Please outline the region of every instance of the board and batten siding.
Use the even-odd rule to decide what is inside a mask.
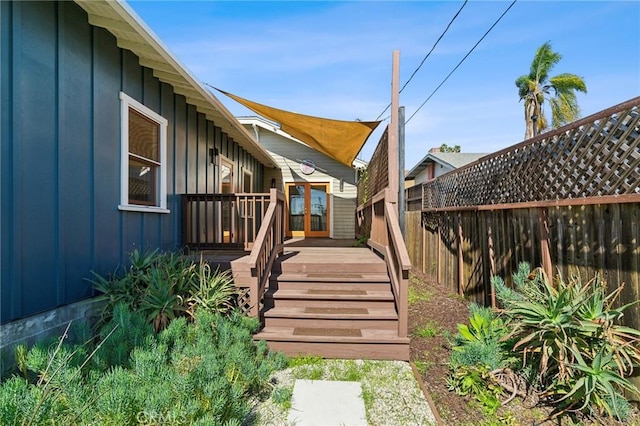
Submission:
[[[128,254],[135,249],[177,249],[181,243],[181,193],[212,193],[217,191],[216,173],[207,153],[213,148],[234,162],[237,183],[243,169],[253,172],[254,188],[262,187],[263,166],[181,96],[174,93],[172,87],[156,79],[150,69],[140,66],[137,55],[117,47],[115,38],[106,30],[89,25],[86,13],[73,2],[4,2],[0,3],[1,60],[0,79],[1,108],[0,193],[1,220],[0,271],[0,322],[4,323],[94,296],[92,286],[86,280],[94,272],[105,274],[126,263]],[[168,119],[167,148],[167,214],[120,211],[120,95],[122,91]]]
[[[355,170],[342,164],[319,152],[303,144],[258,126],[258,142],[272,155],[280,169],[265,169],[265,185],[270,185],[271,179],[275,179],[277,188],[284,191],[285,183],[294,182],[330,182],[330,237],[337,239],[355,239],[355,216],[357,193],[357,188],[355,184]],[[311,175],[306,175],[300,172],[299,160],[311,160],[316,164],[317,168]],[[256,131],[249,125],[243,123],[251,131]],[[342,190],[340,190],[341,179],[343,183]]]

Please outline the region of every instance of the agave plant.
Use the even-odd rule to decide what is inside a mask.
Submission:
[[[221,272],[217,267],[215,271],[212,271],[210,265],[201,259],[198,266],[197,279],[194,281],[190,290],[191,295],[187,301],[188,308],[187,312],[193,317],[196,309],[203,309],[213,313],[228,313],[234,306],[234,301],[237,294],[237,290],[233,282],[232,276],[230,271]]]
[[[173,273],[172,269],[162,265],[158,265],[150,270],[145,277],[147,285],[147,291],[140,304],[140,309],[144,314],[148,321],[152,323],[156,332],[165,329],[170,321],[187,310],[182,295],[176,293],[176,277]]]
[[[524,365],[528,363],[538,366],[537,383],[539,388],[546,390],[541,394],[559,406],[556,415],[568,410],[582,410],[595,406],[599,412],[612,413],[610,401],[615,401],[614,392],[626,390],[640,396],[638,389],[626,378],[640,362],[640,331],[619,324],[628,305],[614,309],[613,305],[622,289],[622,285],[607,295],[605,282],[597,276],[583,284],[579,276],[572,276],[567,282],[560,277],[553,283],[538,269],[531,272],[528,264],[522,264],[514,277],[515,289],[509,289],[498,276],[492,280],[498,298],[504,307],[504,314],[508,319],[511,331],[507,337],[516,339],[513,350],[520,354]]]
[[[627,391],[636,396],[640,396],[637,389],[629,380],[617,373],[613,354],[607,350],[603,345],[591,360],[585,359],[578,349],[571,348],[577,362],[570,366],[576,371],[576,375],[569,391],[557,401],[559,407],[554,411],[559,412],[569,409],[576,409],[580,411],[592,406],[597,407],[598,414],[606,414],[612,417],[622,418],[613,401],[622,397],[618,391]]]

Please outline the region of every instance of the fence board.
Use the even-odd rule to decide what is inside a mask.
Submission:
[[[624,304],[637,300],[640,295],[639,269],[640,265],[640,203],[577,206],[562,206],[548,209],[551,260],[555,271],[566,279],[572,274],[579,274],[584,281],[594,277],[597,272],[607,281],[609,292],[621,283],[626,284],[618,304]],[[534,267],[542,266],[540,233],[537,217],[537,208],[493,211],[461,211],[461,220],[463,232],[462,250],[463,256],[463,286],[467,300],[489,305],[491,301],[489,245],[487,235],[487,227],[492,227],[494,253],[497,274],[503,277],[508,285],[512,285],[512,276],[520,262],[527,261]],[[451,293],[458,293],[458,257],[457,212],[406,212],[406,220],[411,230],[406,236],[407,245],[410,249],[411,262],[415,265],[425,265],[425,273],[429,279],[443,283]],[[635,305],[628,309],[624,323],[640,329],[640,306]]]

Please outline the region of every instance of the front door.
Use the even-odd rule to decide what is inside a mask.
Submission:
[[[294,237],[329,237],[329,183],[316,183],[304,182],[302,183],[288,183],[286,186],[286,192],[288,209],[287,222],[287,235]]]

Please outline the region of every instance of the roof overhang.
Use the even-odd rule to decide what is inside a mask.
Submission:
[[[429,163],[441,163],[441,161],[431,155],[432,154],[427,154],[424,158],[405,175],[405,180],[412,180],[416,178],[420,173],[426,169]]]
[[[129,50],[138,56],[141,65],[151,69],[155,77],[173,87],[175,93],[185,96],[187,103],[195,106],[197,110],[203,114],[224,132],[254,157],[266,166],[277,168],[277,164],[268,152],[256,142],[251,133],[240,124],[225,106],[186,69],[160,40],[157,36],[125,2],[120,0],[73,0],[88,13],[89,23],[94,26],[104,28],[114,35],[120,48]]]
[[[436,163],[451,169],[456,169],[464,166],[465,165],[478,160],[489,154],[483,153],[454,153],[430,152],[413,168],[405,175],[405,180],[411,180],[416,178],[418,174],[419,174],[427,168],[430,163]]]

